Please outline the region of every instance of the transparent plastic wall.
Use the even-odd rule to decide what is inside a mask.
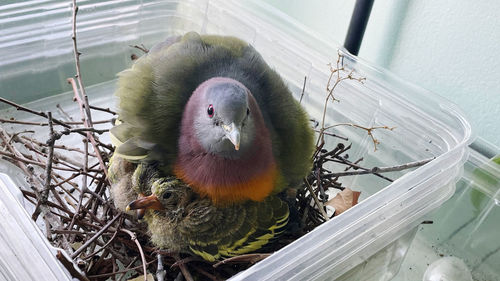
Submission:
[[[470,276],[476,281],[487,281],[500,280],[500,241],[499,237],[500,227],[500,162],[497,155],[492,161],[476,151],[471,150],[469,158],[465,165],[465,171],[464,175],[457,184],[455,194],[437,210],[428,215],[428,220],[433,223],[420,226],[415,239],[403,263],[401,272],[396,276],[395,281],[414,280],[422,280],[423,276],[432,273],[436,278],[445,274],[449,274],[446,257],[455,257],[464,263],[461,273],[464,279]],[[496,153],[500,153],[500,149],[490,146]],[[454,271],[459,271],[461,267],[455,267]],[[436,267],[429,265],[441,265]]]
[[[297,99],[301,97],[303,81],[307,77],[302,103],[313,118],[320,120],[326,95],[326,88],[330,70],[328,63],[336,63],[339,53],[343,55],[342,63],[348,71],[354,70],[356,75],[367,78],[364,83],[346,80],[337,87],[335,95],[341,102],[328,104],[326,124],[353,123],[365,126],[383,126],[396,127],[393,131],[377,130],[375,134],[380,143],[376,152],[371,137],[364,131],[348,126],[338,127],[336,133],[347,137],[352,145],[350,159],[364,158],[363,163],[366,167],[396,165],[430,158],[434,158],[431,162],[415,170],[389,173],[393,182],[365,176],[345,177],[342,184],[362,192],[359,204],[237,276],[234,280],[325,280],[339,278],[383,249],[389,251],[379,261],[391,274],[383,274],[376,280],[387,280],[394,275],[413,236],[409,234],[427,213],[439,206],[454,193],[454,183],[461,177],[463,163],[467,155],[467,145],[471,140],[471,128],[461,111],[450,102],[399,79],[387,72],[373,67],[338,49],[334,43],[320,37],[261,1],[184,0],[179,1],[79,1],[78,26],[78,40],[81,52],[83,75],[91,101],[113,107],[114,74],[132,64],[130,55],[141,51],[127,46],[143,44],[149,47],[170,35],[180,35],[189,31],[236,36],[246,40],[256,48],[270,65],[280,73]],[[23,102],[70,90],[65,79],[74,75],[70,33],[70,6],[56,1],[30,3],[14,3],[0,9],[0,57],[0,90],[2,96]],[[71,105],[71,93],[35,101],[28,106],[39,109],[52,107],[66,99]],[[0,112],[1,117],[34,118],[9,109]],[[66,111],[77,112],[76,105],[72,105]],[[332,139],[326,144],[333,147],[338,140]]]

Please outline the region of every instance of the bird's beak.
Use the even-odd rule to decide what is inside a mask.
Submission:
[[[148,196],[139,198],[133,201],[127,205],[126,210],[126,211],[140,209],[145,209],[162,210],[165,208],[164,207],[159,200],[157,196],[153,194],[153,195]]]
[[[226,137],[232,142],[235,148],[235,150],[239,150],[240,144],[240,136],[241,126],[236,126],[233,121],[229,126],[224,124],[222,126],[223,130],[224,129]]]

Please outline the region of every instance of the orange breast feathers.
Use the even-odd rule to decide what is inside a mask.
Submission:
[[[248,199],[256,201],[261,201],[269,195],[278,184],[279,174],[276,164],[272,163],[268,168],[261,173],[254,176],[248,180],[223,185],[207,184],[208,183],[194,181],[188,177],[186,173],[177,165],[174,168],[174,172],[177,177],[187,183],[195,191],[202,196],[207,196],[213,200],[214,204],[223,205],[230,203],[240,202]]]

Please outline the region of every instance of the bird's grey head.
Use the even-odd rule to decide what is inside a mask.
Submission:
[[[249,93],[248,89],[237,81],[229,78],[213,78],[206,81],[200,86],[202,98],[197,111],[197,115],[194,121],[194,126],[195,134],[199,142],[207,152],[231,159],[238,158],[249,149],[253,141],[255,129],[249,99]]]

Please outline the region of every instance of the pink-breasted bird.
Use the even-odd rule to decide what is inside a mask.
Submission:
[[[113,142],[117,145],[115,153],[127,160],[137,162],[157,162],[165,175],[175,175],[201,196],[210,198],[214,204],[221,206],[250,200],[259,201],[288,187],[296,187],[311,168],[311,157],[314,149],[313,136],[306,113],[292,95],[279,75],[268,66],[252,46],[238,38],[210,35],[202,35],[192,32],[182,36],[170,38],[152,48],[150,52],[137,60],[131,68],[121,73],[116,94],[119,98],[119,118],[121,123],[111,130]]]

